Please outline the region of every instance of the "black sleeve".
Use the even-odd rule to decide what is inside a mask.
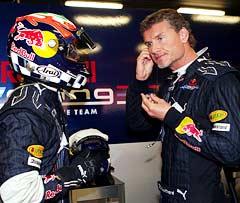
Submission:
[[[149,117],[144,111],[141,106],[142,101],[141,97],[141,93],[147,94],[145,93],[150,93],[150,91],[148,87],[148,83],[146,81],[142,81],[134,80],[129,86],[127,90],[126,101],[126,116],[127,124],[130,129],[134,131],[142,132],[144,131],[153,130],[153,127],[156,125],[157,120]]]
[[[175,136],[186,145],[196,151],[211,159],[213,159],[230,166],[235,166],[240,164],[240,130],[239,126],[240,122],[240,80],[232,73],[221,76],[217,79],[210,91],[210,95],[205,104],[207,106],[208,118],[200,120],[186,113],[180,113],[173,108],[170,109],[164,120],[166,124],[175,130]]]

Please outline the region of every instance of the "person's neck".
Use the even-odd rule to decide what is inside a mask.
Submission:
[[[190,46],[186,46],[185,49],[184,55],[169,68],[174,71],[193,61],[197,58],[197,54],[196,53]]]

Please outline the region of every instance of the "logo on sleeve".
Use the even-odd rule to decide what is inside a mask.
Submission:
[[[202,130],[200,130],[196,127],[194,122],[193,121],[190,117],[185,117],[181,122],[177,128],[176,127],[176,132],[178,132],[180,134],[187,134],[189,136],[193,136],[198,142],[202,142],[201,135],[202,137],[203,133]]]
[[[228,113],[226,111],[222,110],[216,110],[214,111],[209,114],[209,117],[210,121],[214,123],[215,122],[220,121],[224,119],[228,116]]]
[[[32,166],[40,169],[41,163],[42,161],[40,159],[30,156],[29,155],[27,164],[30,166]]]
[[[215,131],[229,132],[230,130],[230,124],[228,123],[214,123],[213,126],[212,130]]]
[[[44,147],[41,145],[30,145],[29,147],[28,145],[27,151],[33,156],[37,158],[41,158],[43,157]]]

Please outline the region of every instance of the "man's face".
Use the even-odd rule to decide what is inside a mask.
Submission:
[[[177,68],[182,65],[178,63],[184,55],[184,43],[181,39],[180,34],[180,32],[176,32],[167,21],[163,21],[161,22],[153,25],[150,29],[146,30],[143,34],[144,42],[147,47],[153,61],[157,64],[159,68],[164,68],[169,67],[173,69]]]

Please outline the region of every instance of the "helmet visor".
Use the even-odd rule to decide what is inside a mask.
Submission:
[[[85,61],[87,56],[90,52],[90,49],[94,49],[96,46],[94,42],[92,40],[87,34],[82,27],[81,29],[76,32],[77,38],[72,41],[72,43],[69,43],[67,46],[67,50],[65,53],[65,57],[70,60],[76,62],[81,62]]]

